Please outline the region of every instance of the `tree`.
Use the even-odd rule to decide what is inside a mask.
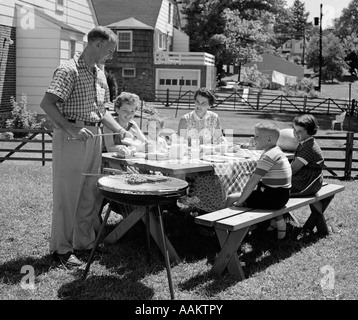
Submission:
[[[307,21],[309,14],[305,9],[305,4],[299,0],[295,0],[290,10],[292,13],[292,21],[290,21],[292,34],[293,34],[295,39],[301,39],[306,30],[310,25]]]
[[[274,31],[276,35],[277,43],[276,47],[277,49],[278,55],[280,55],[280,50],[285,42],[291,39],[301,39],[305,36],[305,39],[309,39],[312,32],[313,27],[312,23],[308,22],[307,21],[309,13],[306,12],[304,3],[296,0],[290,8],[284,9],[277,15],[274,27]]]
[[[225,46],[227,53],[235,64],[246,63],[254,61],[260,61],[260,56],[264,51],[264,49],[269,38],[268,32],[265,33],[262,22],[255,20],[249,20],[241,19],[238,11],[225,10],[224,14],[226,21],[224,32]]]
[[[322,65],[322,80],[330,80],[339,79],[343,74],[344,70],[348,68],[348,67],[344,59],[345,57],[345,51],[342,44],[340,39],[331,32],[327,33],[322,36],[322,56],[323,60]],[[314,72],[319,72],[319,36],[315,34],[311,39],[308,44],[307,53],[306,60],[307,58],[307,68],[313,68]]]
[[[341,38],[347,37],[345,36],[354,33],[358,33],[358,0],[353,0],[349,3],[348,7],[343,9],[342,12],[341,16],[337,19],[336,20],[334,25],[335,25],[335,34]]]
[[[346,53],[345,60],[349,68],[349,71],[351,75],[358,76],[357,71],[358,73],[358,38],[356,33],[355,32],[343,39],[343,46],[345,50]]]
[[[221,47],[221,42],[216,39],[212,39],[212,36],[222,34],[225,26],[225,22],[222,16],[222,12],[229,1],[211,0],[196,0],[192,1],[188,0],[183,0],[184,4],[182,12],[185,16],[187,22],[183,30],[188,34],[190,41],[189,43],[190,47],[190,51],[197,52],[207,52],[214,55],[216,57],[215,62],[219,79],[221,79],[222,71],[222,67],[224,63],[225,55]]]
[[[192,0],[183,0],[183,8],[182,13],[185,15],[187,23],[184,28],[190,39],[190,50],[194,52],[207,52],[213,54],[215,58],[218,75],[220,80],[222,65],[231,63],[235,60],[232,55],[232,51],[228,51],[225,42],[226,37],[224,33],[226,26],[228,15],[223,12],[227,10],[231,12],[236,10],[237,14],[242,19],[246,21],[256,21],[262,24],[261,32],[274,34],[270,29],[270,24],[274,24],[269,14],[271,13],[271,17],[284,7],[285,0],[267,0],[263,1],[255,0]],[[266,46],[269,51],[274,41],[274,36],[268,36]]]
[[[265,13],[270,13],[276,16],[280,14],[285,11],[284,8],[286,4],[286,0],[263,0],[265,1],[259,0],[234,0],[228,8],[232,10],[238,10],[242,19],[249,20],[260,20]]]

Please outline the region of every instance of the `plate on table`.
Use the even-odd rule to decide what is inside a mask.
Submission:
[[[215,155],[205,155],[200,159],[202,160],[211,162],[222,163],[226,162],[226,160],[222,157]]]
[[[146,158],[146,154],[142,152],[135,152],[133,156],[135,157],[133,158],[137,158],[142,159]]]
[[[233,160],[244,160],[249,158],[251,157],[244,155],[246,154],[240,153],[242,154],[236,153],[224,153],[225,156]]]
[[[248,151],[248,149],[245,150],[241,149],[239,151],[238,149],[235,153],[235,156],[240,158],[244,158],[247,159],[251,157],[251,155]]]
[[[168,160],[169,158],[169,156],[167,154],[163,153],[147,153],[145,157],[146,159],[153,160]]]
[[[223,154],[225,155],[224,156],[231,158],[237,158],[237,155],[234,153],[227,152]]]

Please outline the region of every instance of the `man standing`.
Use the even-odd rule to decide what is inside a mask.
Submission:
[[[53,141],[53,208],[50,247],[50,252],[65,265],[69,267],[83,265],[74,253],[74,250],[92,250],[95,239],[95,223],[98,227],[98,215],[102,199],[96,187],[96,178],[84,176],[83,173],[96,174],[100,172],[102,147],[101,137],[93,135],[100,133],[100,128],[102,124],[113,131],[128,137],[133,135],[123,129],[106,110],[105,105],[109,100],[109,91],[105,76],[98,66],[112,57],[117,43],[117,37],[114,32],[107,28],[99,26],[88,32],[88,43],[82,54],[78,55],[61,65],[55,70],[51,84],[47,90],[41,103],[41,107],[54,122]]]

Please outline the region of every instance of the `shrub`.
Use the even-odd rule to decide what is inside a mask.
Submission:
[[[252,67],[246,68],[245,68],[243,76],[243,83],[252,87],[262,89],[268,88],[270,83],[266,75],[265,75],[258,70],[256,65],[255,63]]]
[[[307,92],[311,92],[315,87],[315,83],[312,79],[306,78],[302,78],[297,84],[298,90],[304,91]]]
[[[281,88],[285,95],[291,96],[304,97],[317,98],[321,96],[320,92],[315,91],[315,83],[312,79],[304,78],[303,78],[294,85],[291,85],[287,84]]]
[[[295,62],[293,63],[300,64],[301,64],[302,58],[300,56],[296,55],[292,57],[292,60]]]
[[[39,123],[37,120],[37,113],[27,110],[27,96],[24,94],[22,94],[20,102],[16,102],[15,98],[11,96],[12,113],[11,111],[12,117],[6,120],[6,128],[19,129],[37,129],[42,128],[44,123],[47,119],[41,119]],[[22,138],[27,136],[29,134],[26,132],[13,132],[13,138]],[[12,134],[8,133],[10,136]]]

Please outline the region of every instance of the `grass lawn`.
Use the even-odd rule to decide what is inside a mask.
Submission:
[[[81,282],[78,271],[65,269],[54,262],[48,252],[51,218],[52,197],[51,166],[47,165],[16,163],[7,162],[0,165],[0,191],[2,196],[0,200],[0,276],[0,299],[29,300],[96,300],[100,299],[137,300],[153,300],[170,299],[164,262],[155,245],[151,246],[152,262],[147,264],[145,250],[145,228],[141,223],[132,228],[117,244],[101,246],[105,253],[98,256],[92,265],[87,281]],[[217,240],[199,232],[191,217],[170,213],[165,216],[165,224],[168,235],[182,260],[179,264],[172,266],[172,275],[176,299],[244,300],[279,299],[330,299],[358,299],[357,290],[358,254],[356,248],[356,232],[358,225],[355,215],[357,211],[356,195],[358,191],[357,182],[329,181],[345,185],[347,191],[337,195],[325,213],[329,224],[334,232],[325,238],[311,238],[304,241],[279,244],[268,238],[246,240],[239,253],[242,261],[246,262],[245,272],[248,279],[241,281],[229,275],[219,276],[210,275],[209,271],[219,248]],[[33,289],[21,288],[21,282],[26,273],[27,268],[33,268],[35,275],[35,285]],[[327,290],[323,285],[327,270],[333,274],[334,286]],[[116,224],[119,217],[112,212],[106,232],[110,231]],[[308,210],[296,210],[297,217],[302,223],[308,214]]]
[[[153,241],[151,248],[151,263],[146,262],[146,239],[144,226],[140,223],[133,228],[118,242],[112,245],[100,244],[104,253],[96,257],[86,281],[82,282],[78,271],[66,269],[54,262],[49,253],[49,246],[52,205],[52,180],[50,162],[43,167],[40,162],[4,161],[0,166],[0,300],[166,300],[170,298],[164,261]],[[328,182],[346,185],[346,190],[335,197],[326,212],[328,223],[332,228],[332,233],[326,238],[310,238],[303,241],[280,244],[264,235],[262,239],[248,237],[239,251],[240,259],[246,263],[244,269],[247,279],[243,281],[227,274],[216,276],[208,274],[219,248],[216,238],[203,234],[194,223],[192,217],[176,213],[165,214],[165,226],[169,238],[182,260],[171,268],[176,299],[183,300],[284,300],[288,299],[311,300],[354,300],[358,298],[357,290],[358,254],[356,247],[356,232],[358,228],[356,195],[358,190],[357,181],[342,181],[331,179]],[[228,114],[220,116],[225,127],[231,126],[239,133],[252,133],[253,125],[261,120],[275,120],[281,128],[288,127],[294,115],[274,114]],[[177,119],[173,110],[166,110],[166,127],[177,128],[179,117],[186,110],[180,110]],[[112,213],[105,233],[110,232],[118,223],[120,216]],[[298,219],[302,224],[309,214],[308,208],[294,211]],[[330,119],[323,116],[319,120],[323,132],[329,133]],[[33,289],[26,287],[29,271],[34,270],[35,280]],[[324,285],[329,277],[332,286],[328,288]]]

